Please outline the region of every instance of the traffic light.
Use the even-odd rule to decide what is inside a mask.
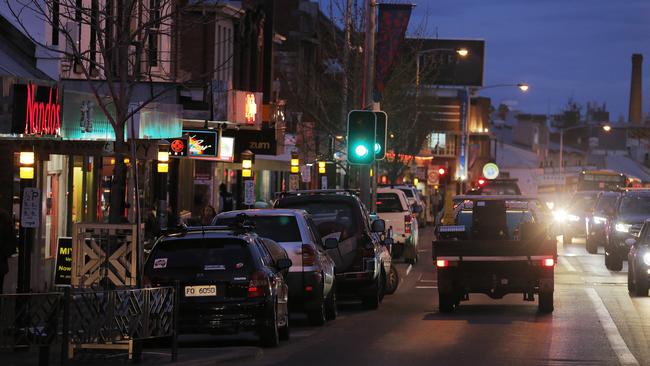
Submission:
[[[376,117],[375,113],[371,111],[354,110],[349,112],[348,117],[347,142],[347,159],[350,164],[367,165],[375,161],[375,143]]]
[[[379,112],[374,112],[376,117],[376,134],[374,146],[375,160],[383,160],[386,154],[387,128],[387,114],[382,111],[377,111]]]

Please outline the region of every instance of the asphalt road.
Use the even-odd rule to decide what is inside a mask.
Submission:
[[[246,365],[409,365],[650,365],[650,298],[629,298],[626,286],[626,267],[620,274],[605,270],[603,254],[592,255],[585,253],[584,240],[578,239],[565,248],[559,245],[559,258],[555,273],[555,312],[549,315],[537,314],[537,302],[523,302],[523,295],[510,295],[501,300],[492,300],[482,295],[472,295],[454,314],[439,314],[435,274],[430,257],[431,229],[426,229],[420,236],[420,262],[413,267],[400,263],[401,285],[394,295],[386,297],[377,311],[367,311],[355,304],[342,304],[339,319],[319,328],[307,326],[305,318],[293,317],[291,340],[274,349],[260,349],[255,358],[246,360]],[[183,353],[195,346],[255,346],[254,338],[207,338],[195,339],[183,337]]]

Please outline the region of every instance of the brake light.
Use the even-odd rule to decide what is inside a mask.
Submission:
[[[251,298],[265,297],[268,294],[270,294],[270,284],[267,277],[266,277],[265,273],[257,271],[251,274],[251,279],[249,283],[248,292],[248,297]]]
[[[312,266],[315,264],[315,260],[316,254],[314,249],[311,245],[305,244],[303,244],[301,248],[302,252],[302,258],[303,266]]]
[[[448,260],[436,260],[436,267],[441,268],[448,267],[449,265],[449,264]]]
[[[412,217],[410,213],[409,215],[405,215],[404,219],[404,223],[405,233],[407,235],[411,234],[411,225]]]
[[[542,261],[542,266],[547,267],[553,267],[555,263],[554,259],[552,258],[547,258]]]

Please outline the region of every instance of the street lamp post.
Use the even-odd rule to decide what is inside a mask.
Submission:
[[[578,126],[573,126],[565,128],[560,128],[560,148],[559,155],[560,173],[563,173],[564,169],[563,156],[563,140],[564,132],[567,131],[588,127],[590,125],[576,125]],[[612,128],[609,124],[604,124],[600,126],[602,127],[602,129],[606,132],[610,132]]]

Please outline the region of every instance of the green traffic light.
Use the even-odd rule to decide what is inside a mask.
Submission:
[[[355,147],[355,154],[360,157],[365,157],[368,153],[368,148],[364,145],[359,145]]]
[[[374,146],[374,152],[375,154],[379,154],[381,151],[381,145],[379,143],[375,143]]]

